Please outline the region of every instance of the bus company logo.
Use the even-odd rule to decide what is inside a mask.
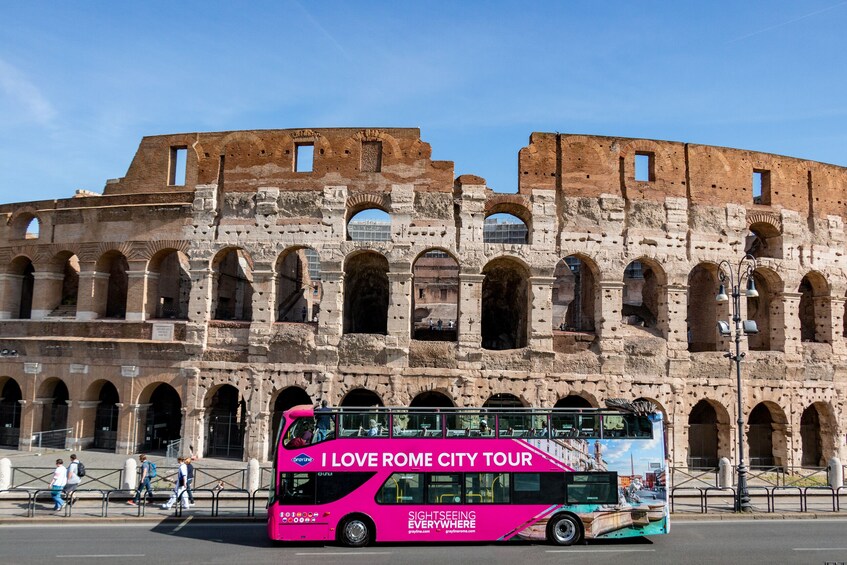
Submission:
[[[293,462],[302,467],[303,467],[309,464],[313,461],[313,458],[306,454],[302,453],[292,459]]]

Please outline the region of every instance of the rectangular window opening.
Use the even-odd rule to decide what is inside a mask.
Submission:
[[[654,172],[654,156],[652,153],[640,152],[635,153],[635,180],[641,182],[649,182],[653,181],[655,177]]]
[[[168,185],[172,186],[184,186],[186,182],[186,169],[187,147],[171,147],[170,152],[169,177]]]
[[[361,168],[362,172],[381,172],[382,148],[382,141],[362,141]]]
[[[767,170],[753,169],[752,180],[753,204],[759,204],[770,205],[771,201],[770,194],[770,171]]]
[[[299,144],[299,143],[295,145],[295,172],[313,172],[314,144],[310,143],[306,144],[307,143]]]

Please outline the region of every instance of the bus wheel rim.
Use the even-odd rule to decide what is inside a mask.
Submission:
[[[558,521],[555,527],[555,534],[557,539],[564,542],[572,540],[575,534],[575,526],[569,519],[563,519]]]
[[[345,527],[345,535],[347,539],[354,543],[360,543],[367,537],[367,526],[360,520],[351,520]]]

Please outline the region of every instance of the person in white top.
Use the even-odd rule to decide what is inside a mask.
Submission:
[[[60,510],[64,507],[65,503],[62,499],[62,494],[64,486],[67,484],[67,477],[68,473],[66,468],[64,467],[62,459],[56,459],[56,468],[50,483],[51,491],[54,502],[54,511]]]
[[[76,454],[70,454],[70,462],[67,468],[67,481],[63,490],[67,501],[71,504],[73,504],[73,493],[79,486],[81,482],[81,478],[79,475],[79,467],[80,463]]]
[[[188,471],[187,466],[183,457],[179,457],[178,460],[179,464],[176,482],[171,496],[167,502],[162,505],[162,509],[170,509],[179,499],[183,509],[190,508],[187,496],[187,481]]]

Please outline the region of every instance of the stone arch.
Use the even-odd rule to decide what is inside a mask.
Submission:
[[[320,303],[322,292],[319,254],[313,249],[306,246],[297,246],[285,250],[277,259],[274,270],[276,283],[275,302],[275,322],[292,322],[305,323],[316,322],[320,309]]]
[[[51,278],[45,284],[46,288],[41,297],[42,315],[47,316],[65,318],[72,318],[76,316],[79,287],[80,259],[73,251],[66,249],[56,252],[45,266],[45,271],[51,273]]]
[[[596,333],[596,320],[600,314],[600,295],[597,284],[599,271],[593,260],[582,254],[572,254],[557,262],[555,267],[552,294],[552,322],[554,330],[564,332]]]
[[[360,192],[348,197],[346,203],[345,224],[349,223],[352,218],[361,212],[370,209],[377,209],[385,213],[390,215],[390,204],[387,195],[383,194],[367,193]]]
[[[553,408],[594,408],[599,407],[599,402],[593,395],[584,392],[567,395],[558,399]]]
[[[748,420],[747,442],[749,447],[750,468],[761,468],[784,467],[787,463],[787,440],[786,433],[787,421],[784,411],[777,405],[769,400],[757,404],[750,413]]]
[[[483,408],[515,408],[526,407],[527,403],[516,395],[509,393],[494,393],[487,398],[483,403]]]
[[[183,251],[173,248],[165,248],[157,251],[148,261],[146,313],[148,318],[177,319],[184,320],[188,319],[188,314],[191,286],[190,266],[187,255]]]
[[[129,267],[127,256],[116,249],[112,249],[102,254],[97,260],[95,264],[94,296],[93,303],[98,312],[102,312],[103,317],[122,319],[126,318],[129,279],[128,275]]]
[[[759,334],[747,335],[748,346],[751,351],[783,351],[785,343],[784,309],[781,298],[784,288],[784,284],[779,275],[772,269],[765,267],[758,267],[752,274],[759,297],[753,298],[746,298],[747,312],[747,319],[755,321],[759,330]]]
[[[204,399],[204,405],[206,412],[206,435],[204,455],[208,457],[232,458],[240,461],[243,457],[244,440],[247,424],[247,410],[246,401],[238,388],[230,384],[219,384],[210,388],[207,392]]]
[[[688,449],[687,464],[690,469],[710,469],[717,468],[720,458],[730,456],[731,436],[729,414],[723,406],[711,399],[701,399],[692,407],[688,417]]]
[[[444,392],[436,390],[430,390],[418,393],[410,402],[410,407],[446,408],[453,407],[456,406],[450,396]]]
[[[68,402],[70,398],[68,388],[64,381],[57,377],[51,377],[42,382],[38,390],[37,400],[42,406],[39,431],[52,433],[44,433],[41,437],[41,447],[49,447],[64,449],[67,435],[64,431],[68,428]]]
[[[15,379],[11,377],[0,378],[0,446],[11,447],[18,448],[20,436],[21,412],[22,389]]]
[[[748,235],[745,240],[745,253],[749,254],[757,259],[764,258],[782,259],[783,236],[781,219],[775,215],[763,212],[749,212],[747,216]]]
[[[182,400],[177,390],[169,384],[162,382],[153,382],[143,389],[139,396],[139,402],[142,406],[139,414],[138,423],[145,423],[137,431],[135,436],[137,444],[145,451],[160,451],[166,449],[168,444],[181,438],[182,418]]]
[[[629,263],[623,272],[623,287],[621,311],[623,323],[652,329],[666,338],[668,329],[668,319],[666,293],[667,277],[663,268],[654,260],[642,257]]]
[[[717,329],[717,321],[721,319],[728,320],[728,304],[717,304],[716,299],[720,285],[718,277],[718,269],[715,264],[703,262],[698,264],[690,271],[688,279],[687,314],[688,352],[718,351],[723,348],[723,340],[719,337]]]
[[[391,226],[392,222],[390,213],[376,206],[368,206],[360,209],[349,217],[345,226],[346,238],[349,241],[363,241],[372,242],[391,241],[392,237]]]
[[[836,454],[836,434],[837,426],[833,411],[829,403],[819,401],[813,403],[806,407],[801,416],[800,424],[801,454],[801,465],[805,467],[825,467],[830,459]]]
[[[824,275],[816,271],[810,271],[803,277],[797,290],[800,295],[798,311],[800,319],[801,342],[830,343],[830,338],[828,329],[831,325],[831,312],[829,306],[829,285]]]
[[[16,211],[9,220],[10,231],[9,240],[38,239],[40,235],[41,221],[37,214],[36,210],[30,205]],[[35,223],[35,231],[31,231],[33,227],[33,223]]]
[[[35,277],[34,276],[35,270],[33,262],[29,256],[19,255],[12,260],[7,270],[6,283],[6,304],[0,309],[8,312],[10,317],[16,319],[30,319],[32,315]]]
[[[236,247],[227,247],[218,252],[212,262],[213,275],[212,310],[215,320],[252,321],[253,279],[253,260],[243,249]]]
[[[342,407],[370,407],[377,406],[382,407],[384,404],[381,398],[376,392],[363,388],[354,388],[346,393],[339,404]]]
[[[98,401],[93,411],[93,418],[86,417],[84,424],[84,435],[89,438],[89,426],[93,424],[93,448],[114,451],[117,445],[120,395],[117,388],[112,382],[105,380],[97,380],[89,386],[86,394],[87,400]]]
[[[454,256],[445,250],[434,248],[423,251],[416,257],[412,266],[412,308],[415,315],[412,331],[412,339],[432,341],[456,341],[458,333],[459,271],[459,265]]]
[[[518,194],[494,194],[486,201],[484,210],[486,218],[496,214],[505,213],[516,217],[522,221],[529,229],[532,224],[532,214],[530,210],[530,205],[525,196]]]
[[[531,236],[532,232],[530,223],[522,217],[510,212],[497,212],[486,215],[483,226],[483,242],[490,244],[522,245],[531,243]],[[518,206],[504,206],[505,208],[521,213]],[[522,213],[525,217],[527,213]]]
[[[484,278],[482,285],[481,320],[481,329],[482,345],[484,349],[498,350],[517,349],[526,347],[528,340],[528,327],[530,303],[530,295],[528,282],[529,273],[522,263],[510,257],[499,257],[486,264],[482,271]]]
[[[387,334],[389,298],[388,261],[383,255],[372,251],[349,254],[344,263],[344,333]]]

